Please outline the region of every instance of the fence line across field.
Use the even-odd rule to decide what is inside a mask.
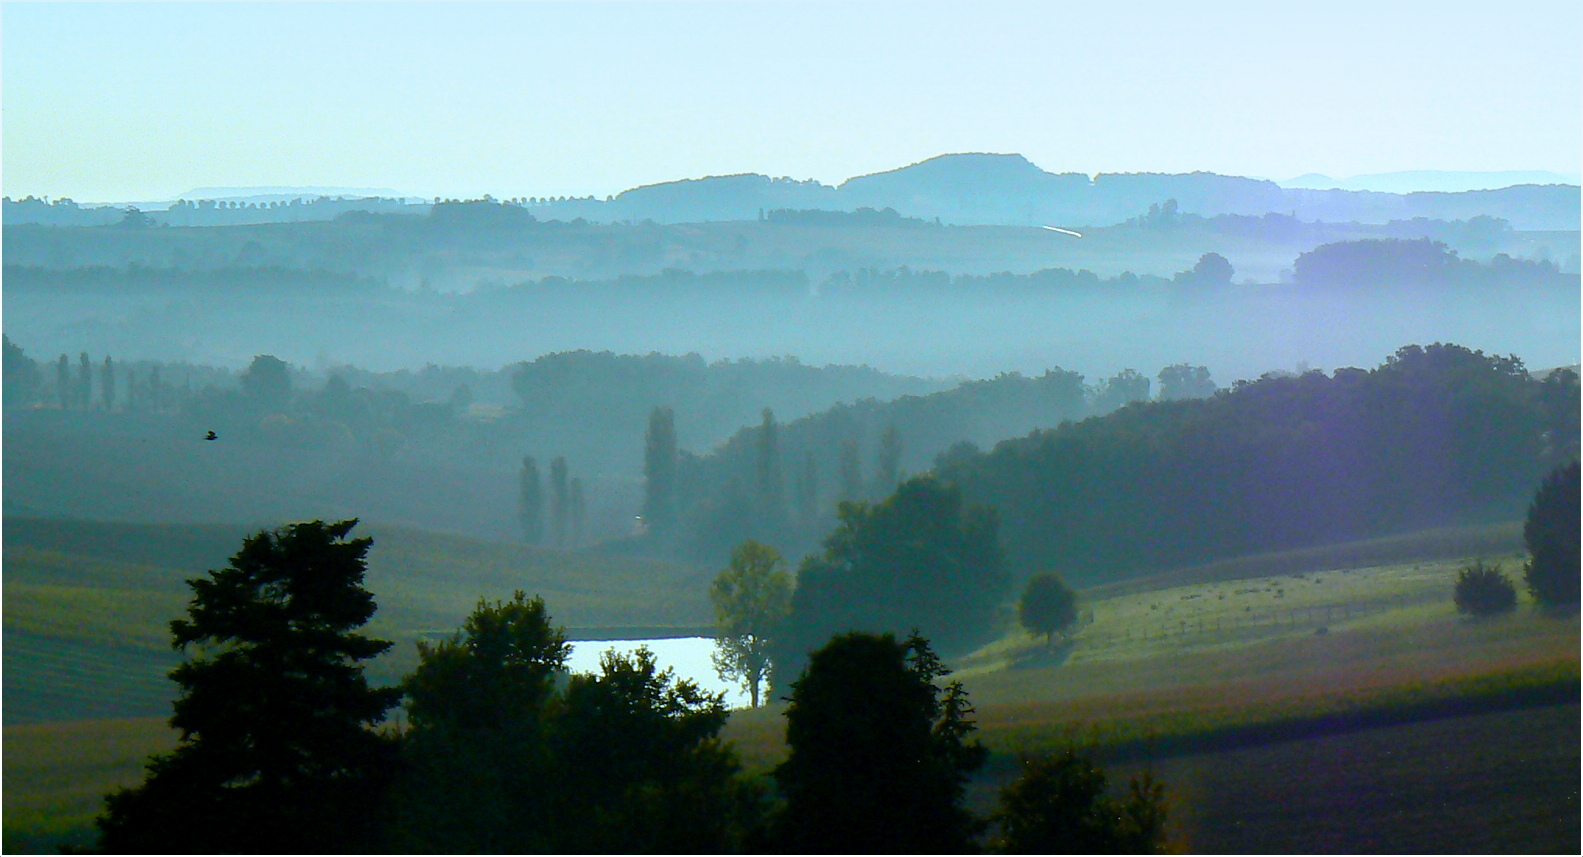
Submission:
[[[1201,636],[1231,630],[1258,628],[1302,627],[1327,628],[1332,624],[1441,599],[1438,594],[1413,597],[1399,594],[1388,597],[1290,607],[1272,607],[1248,612],[1217,615],[1212,618],[1181,619],[1169,622],[1154,621],[1098,631],[1094,625],[1109,623],[1097,622],[1093,610],[1084,611],[1082,628],[1072,641],[1077,647],[1102,648],[1135,641],[1154,641]]]

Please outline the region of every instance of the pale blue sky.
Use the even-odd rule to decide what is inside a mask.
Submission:
[[[200,186],[323,185],[393,188],[418,195],[477,196],[599,195],[657,181],[741,171],[838,181],[952,151],[1018,152],[1051,171],[1209,171],[1280,178],[1315,172],[1338,176],[1414,169],[1579,171],[1583,20],[1577,3],[1374,3],[704,4],[4,4],[0,11],[0,127],[4,194],[66,196],[86,201],[163,199]]]

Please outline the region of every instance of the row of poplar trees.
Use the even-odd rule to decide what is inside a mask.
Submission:
[[[752,434],[752,472],[746,496],[752,533],[731,533],[737,540],[752,535],[771,539],[789,526],[811,527],[823,513],[821,479],[814,450],[806,449],[789,465],[782,461],[779,425],[772,409],[763,408],[760,424]],[[654,407],[645,437],[643,515],[648,531],[661,538],[673,536],[695,506],[707,500],[701,494],[719,486],[691,485],[683,464],[700,460],[678,449],[674,413],[670,407]],[[857,500],[889,493],[901,479],[902,440],[894,426],[881,433],[872,482],[865,482],[857,438],[843,439],[839,450],[836,497],[842,500]],[[791,492],[788,503],[788,469]]]
[[[587,509],[583,480],[579,477],[570,477],[568,464],[564,456],[556,456],[550,464],[548,505],[537,462],[533,456],[524,456],[519,477],[519,520],[524,541],[531,545],[548,545],[554,547],[574,547],[584,543]],[[546,505],[549,525],[546,532]]]

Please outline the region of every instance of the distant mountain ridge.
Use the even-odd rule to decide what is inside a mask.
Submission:
[[[1579,177],[1547,171],[1500,171],[1488,172],[1418,170],[1356,175],[1346,178],[1334,178],[1313,172],[1277,183],[1286,188],[1358,190],[1402,194],[1418,192],[1457,192],[1500,189],[1517,185],[1579,184]]]
[[[860,208],[893,209],[901,215],[959,225],[983,225],[1095,227],[1119,224],[1175,199],[1179,211],[1203,216],[1284,214],[1308,221],[1379,223],[1416,218],[1456,220],[1482,215],[1503,218],[1518,230],[1578,230],[1581,195],[1577,184],[1517,184],[1492,190],[1389,192],[1280,185],[1273,181],[1212,173],[1051,173],[1016,154],[963,153],[942,155],[896,169],[853,177],[836,186],[756,174],[738,174],[663,182],[630,189],[612,197],[528,201],[527,208],[539,219],[671,223],[755,220],[776,209],[854,211]],[[36,200],[6,201],[5,222],[89,225],[110,219],[98,209],[83,209],[81,214],[56,210]],[[250,223],[269,214],[237,215],[226,209],[185,225],[217,225],[248,217]],[[1407,177],[1432,173],[1401,173],[1356,179],[1408,181]],[[1287,184],[1335,184],[1332,180],[1312,174]],[[330,219],[346,207],[324,208],[321,219]],[[1542,177],[1549,174],[1513,173],[1514,177]],[[428,205],[402,206],[420,214]],[[1471,176],[1508,174],[1446,174]]]
[[[1464,219],[1482,214],[1507,219],[1515,229],[1579,229],[1579,187],[1570,185],[1522,185],[1481,191],[1392,193],[1335,189],[1285,188],[1273,181],[1205,172],[1183,173],[1050,173],[1017,154],[967,153],[943,155],[896,169],[850,178],[838,186],[745,174],[666,182],[631,189],[607,201],[569,200],[535,207],[538,216],[559,219],[581,217],[593,221],[651,220],[666,223],[753,219],[772,209],[822,209],[852,211],[862,207],[894,209],[902,215],[961,225],[1020,225],[1106,226],[1124,222],[1174,198],[1180,211],[1208,216],[1227,214],[1259,216],[1273,211],[1307,220],[1377,223],[1410,218]]]

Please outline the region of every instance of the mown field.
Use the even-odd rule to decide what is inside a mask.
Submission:
[[[1168,576],[1159,590],[1120,586],[1084,593],[1084,626],[1051,647],[1019,630],[957,662],[957,674],[972,694],[982,739],[995,755],[973,787],[973,803],[986,812],[1022,757],[1077,744],[1117,766],[1113,786],[1124,786],[1126,774],[1150,765],[1173,793],[1178,843],[1188,850],[1214,852],[1576,852],[1579,846],[1579,616],[1544,614],[1523,593],[1516,614],[1484,619],[1460,617],[1452,604],[1453,579],[1467,559],[1371,564],[1365,555],[1342,567],[1314,568],[1332,555],[1314,554],[1306,564],[1286,555],[1269,560],[1287,573],[1245,577],[1259,569],[1245,563],[1234,575],[1223,565]],[[784,757],[782,705],[736,714],[727,730],[751,770],[766,771]],[[1485,554],[1520,582],[1519,556]],[[1396,548],[1373,555],[1399,559]]]
[[[169,621],[181,615],[190,594],[184,580],[225,565],[250,529],[225,525],[147,525],[56,519],[7,518],[4,522],[4,719],[5,725],[166,714],[173,689],[164,676],[178,657],[169,647]],[[367,582],[379,605],[370,633],[398,643],[369,670],[376,681],[395,682],[415,665],[415,641],[454,631],[480,598],[508,598],[516,588],[544,597],[557,621],[573,628],[668,624],[690,628],[708,623],[707,572],[685,565],[633,558],[546,550],[393,527],[359,527],[353,534],[373,537]]]
[[[973,787],[972,802],[985,810],[1020,758],[1076,742],[1111,763],[1119,776],[1151,764],[1173,794],[1178,844],[1195,851],[1577,851],[1579,831],[1579,617],[1541,613],[1524,596],[1515,614],[1477,621],[1456,614],[1451,583],[1466,558],[1404,559],[1401,549],[1286,554],[1232,567],[1223,564],[1161,576],[1151,589],[1117,585],[1084,593],[1082,626],[1052,647],[1017,630],[954,664],[973,697],[983,739],[995,755]],[[56,522],[11,525],[5,529],[5,849],[25,852],[86,839],[102,793],[140,779],[142,758],[169,745],[166,625],[186,601],[180,579],[221,564],[235,548],[224,533],[165,542],[158,527],[99,533]],[[374,630],[403,640],[454,628],[480,594],[498,598],[516,587],[545,594],[557,619],[568,624],[699,624],[704,571],[637,561],[539,552],[424,533],[375,529],[369,582],[383,604]],[[784,755],[782,708],[736,712],[726,730],[750,770],[763,774]],[[1519,579],[1518,555],[1480,551]],[[393,657],[380,668],[393,676],[406,667]]]

